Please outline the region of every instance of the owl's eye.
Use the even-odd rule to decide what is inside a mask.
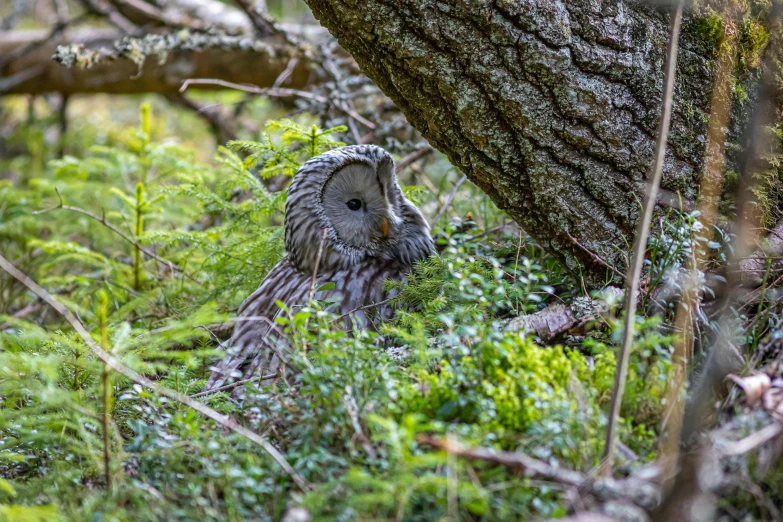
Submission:
[[[357,211],[361,209],[362,205],[362,202],[358,199],[350,199],[346,204],[349,209],[353,211]]]

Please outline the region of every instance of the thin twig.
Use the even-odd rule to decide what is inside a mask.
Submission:
[[[379,302],[366,305],[356,308],[332,320],[332,322],[336,322],[341,320],[357,312],[373,308],[387,304],[392,301],[395,297],[390,297]]]
[[[345,393],[342,398],[343,403],[349,416],[355,435],[367,455],[374,459],[377,459],[377,454],[368,437],[364,434],[358,417],[359,411],[358,403],[353,396],[352,391],[352,387],[349,385],[345,385]]]
[[[317,276],[318,271],[321,258],[328,231],[325,227],[322,231],[322,235],[317,254],[314,266],[309,294],[308,301],[313,300],[315,294],[316,288],[315,288]]]
[[[376,125],[348,107],[342,101],[335,101],[323,96],[296,89],[278,87],[264,88],[247,84],[240,84],[218,79],[187,79],[183,83],[179,91],[181,93],[185,92],[190,85],[217,85],[228,88],[259,95],[265,96],[286,98],[291,97],[297,97],[312,100],[319,103],[332,104],[340,110],[363,124],[370,129],[375,129]]]
[[[290,465],[279,451],[263,437],[239,424],[232,419],[187,396],[154,382],[130,368],[101,348],[91,336],[87,329],[75,315],[58,300],[19,270],[4,257],[0,254],[0,267],[24,285],[66,319],[94,354],[109,367],[134,382],[146,387],[154,392],[187,406],[240,435],[261,447],[270,455],[303,491],[308,491],[310,486]]]
[[[502,451],[488,448],[467,448],[450,438],[440,439],[429,435],[421,434],[416,437],[417,442],[431,446],[465,458],[486,461],[522,470],[528,477],[537,476],[546,478],[559,483],[575,487],[582,487],[586,481],[585,476],[576,471],[554,467],[544,462],[529,456],[523,453]]]
[[[180,272],[193,281],[200,284],[201,282],[188,274],[178,265],[166,259],[161,257],[145,247],[118,228],[106,220],[105,215],[101,217],[87,210],[75,206],[64,205],[62,197],[58,189],[57,193],[60,202],[57,206],[32,212],[32,215],[39,215],[47,213],[54,210],[63,209],[79,213],[89,217],[99,222],[111,230],[132,245],[140,249],[143,253],[161,263],[165,264],[171,270]]]
[[[740,440],[735,442],[723,450],[722,454],[726,456],[738,456],[749,452],[767,442],[783,434],[783,422],[774,422],[764,428]]]
[[[685,405],[683,390],[688,374],[698,327],[696,315],[702,300],[703,290],[698,275],[705,270],[710,254],[704,249],[694,248],[692,255],[688,256],[683,282],[678,287],[681,295],[675,314],[674,331],[679,333],[673,341],[672,365],[669,371],[665,400],[666,409],[660,431],[663,436],[661,446],[663,477],[674,477],[680,462],[679,458]],[[714,225],[718,217],[718,206],[724,185],[726,136],[732,109],[736,50],[739,36],[738,31],[730,31],[725,29],[720,46],[715,78],[711,99],[705,160],[698,204],[699,218],[704,226],[704,242],[711,241],[715,233]],[[727,21],[736,18],[727,12],[722,14]],[[671,485],[665,482],[664,491]]]
[[[586,247],[580,243],[577,239],[572,236],[566,231],[563,231],[566,235],[574,244],[580,248],[585,252],[595,261],[608,269],[620,277],[624,280],[626,280],[626,275],[613,266],[601,259],[597,254]]]
[[[273,84],[272,88],[280,88],[283,84],[287,82],[293,73],[294,70],[299,61],[297,57],[292,57],[289,61],[285,69],[278,76]]]
[[[98,0],[81,0],[81,2],[87,10],[107,19],[112,24],[127,34],[133,35],[137,35],[141,34],[141,29],[118,11],[114,6],[103,4]]]
[[[138,20],[144,24],[169,25],[162,10],[145,1],[137,0],[109,0],[113,7],[119,11],[121,6],[127,9],[131,9],[136,12],[137,19],[140,15],[144,20]]]
[[[256,30],[258,36],[263,37],[271,36],[279,31],[270,17],[264,12],[256,6],[254,0],[234,0],[245,13],[250,20]]]
[[[425,157],[432,153],[434,149],[430,147],[425,147],[416,150],[405,156],[400,159],[396,164],[396,170],[398,173],[420,159]]]
[[[213,389],[202,391],[189,396],[192,398],[197,398],[202,396],[211,395],[223,391],[229,390],[241,385],[248,383],[253,382],[260,380],[263,381],[275,377],[277,373],[273,373],[259,377],[254,377],[234,382]]]
[[[179,91],[180,93],[184,92],[192,85],[216,85],[253,94],[277,97],[300,97],[323,103],[329,103],[329,99],[325,97],[301,90],[286,88],[263,88],[249,84],[241,84],[219,79],[186,79],[183,83]]]
[[[636,311],[636,304],[649,231],[661,177],[671,117],[673,90],[675,81],[679,34],[682,18],[684,0],[679,0],[671,13],[669,43],[664,80],[662,112],[656,146],[655,162],[652,168],[641,217],[638,226],[632,260],[628,270],[623,340],[618,359],[614,389],[612,394],[606,441],[601,469],[601,474],[608,477],[611,473],[612,465],[611,461],[615,449],[619,416],[635,329]]]
[[[431,227],[434,227],[445,211],[450,205],[455,197],[458,190],[463,183],[467,180],[467,176],[463,175],[456,183],[452,190],[447,197],[446,200],[434,217],[430,224]]]

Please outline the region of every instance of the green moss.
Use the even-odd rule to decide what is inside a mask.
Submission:
[[[760,65],[761,56],[769,41],[769,31],[763,24],[756,19],[748,19],[743,22],[741,30],[739,43],[740,47],[740,61],[739,66],[746,71],[756,68]]]
[[[705,16],[694,19],[694,34],[699,40],[705,42],[708,46],[717,50],[721,42],[723,34],[723,18],[715,12],[711,12]]]

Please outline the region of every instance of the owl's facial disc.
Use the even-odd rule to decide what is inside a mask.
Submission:
[[[372,165],[364,163],[350,164],[335,172],[327,183],[323,193],[323,210],[334,231],[342,242],[349,246],[372,253],[381,245],[396,239],[403,225],[397,206],[393,174],[391,170],[391,164],[381,162],[377,169]]]

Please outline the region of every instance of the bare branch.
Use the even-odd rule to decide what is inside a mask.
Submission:
[[[235,0],[235,3],[245,12],[252,23],[256,31],[259,36],[269,36],[275,33],[276,29],[273,23],[265,12],[261,9],[259,9],[254,0]]]
[[[149,34],[142,38],[125,38],[124,32],[111,28],[67,28],[50,39],[51,30],[33,30],[0,32],[0,60],[7,61],[0,80],[8,94],[41,94],[51,92],[67,94],[92,93],[126,94],[154,92],[166,95],[176,93],[187,78],[213,78],[234,82],[270,87],[289,66],[293,57],[298,59],[288,75],[287,86],[296,89],[306,87],[311,81],[310,61],[282,38],[256,39],[246,36],[234,36],[218,33],[176,32],[164,34]],[[200,85],[206,89],[223,89],[217,85]],[[58,61],[51,60],[54,54]]]
[[[398,173],[417,161],[431,154],[435,150],[430,147],[424,147],[416,150],[405,156],[399,160],[396,164],[396,169]]]
[[[338,101],[333,101],[328,98],[305,91],[295,89],[274,87],[270,88],[262,88],[254,85],[242,84],[215,79],[195,79],[189,79],[184,81],[179,91],[183,92],[191,85],[217,85],[226,88],[230,88],[250,93],[273,97],[297,97],[312,100],[321,103],[332,104],[343,112],[372,129],[376,128],[376,124],[368,120],[349,107],[344,102]]]
[[[435,226],[443,214],[450,205],[455,197],[458,190],[463,183],[467,180],[467,176],[463,175],[456,183],[443,204],[434,217],[430,224],[431,228]]]
[[[575,487],[582,487],[586,481],[585,476],[578,472],[562,468],[556,468],[520,452],[510,452],[484,448],[467,448],[453,440],[445,439],[439,439],[433,436],[420,434],[417,438],[417,442],[447,451],[465,458],[486,461],[522,470],[528,478],[535,476],[549,479],[562,484]]]
[[[87,10],[107,20],[126,34],[133,35],[137,35],[141,34],[141,29],[115,9],[114,7],[100,0],[80,0]]]

